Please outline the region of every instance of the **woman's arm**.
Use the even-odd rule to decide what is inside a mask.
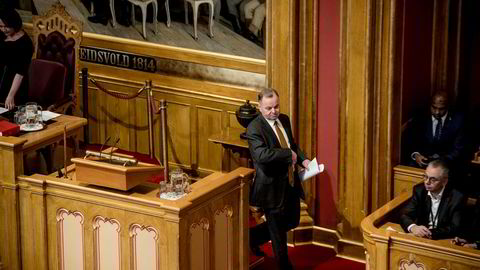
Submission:
[[[13,109],[15,106],[15,96],[17,93],[23,80],[24,76],[17,73],[15,76],[13,81],[8,95],[5,101],[5,105],[8,110]]]

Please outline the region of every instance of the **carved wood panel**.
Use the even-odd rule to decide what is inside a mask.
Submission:
[[[222,162],[222,146],[207,141],[209,137],[227,127],[231,126],[241,128],[235,116],[236,109],[243,104],[244,100],[234,101],[224,96],[212,95],[204,96],[199,92],[193,91],[187,94],[183,92],[173,91],[173,89],[156,86],[154,81],[153,92],[155,100],[165,99],[167,103],[167,137],[169,162],[175,165],[194,170],[202,175],[215,171],[220,171]],[[118,146],[124,149],[141,153],[148,153],[148,120],[146,116],[146,99],[143,93],[135,99],[129,100],[118,99],[104,93],[92,85],[89,85],[89,125],[90,143],[102,144],[110,136],[110,143],[114,142],[116,137],[120,138]],[[105,77],[98,77],[94,74],[90,74],[107,90],[130,95],[137,92],[142,86],[141,82],[120,81]],[[156,157],[162,160],[161,123],[160,115],[154,115],[154,146]],[[232,164],[238,163],[232,156]]]

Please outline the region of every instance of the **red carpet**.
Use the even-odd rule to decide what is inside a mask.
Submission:
[[[288,250],[289,257],[293,265],[296,270],[354,270],[364,270],[366,264],[337,257],[335,251],[331,249],[311,244],[311,245],[298,246],[294,247],[289,247]],[[265,252],[267,256],[263,258],[263,261],[257,263],[259,257],[250,254],[250,266],[253,262],[257,262],[251,269],[258,270],[273,270],[277,269],[275,262],[271,243],[268,243],[260,247]],[[249,221],[249,226],[255,226],[255,221],[251,215]]]
[[[288,251],[289,253],[289,257],[293,265],[295,270],[330,270],[328,269],[337,270],[365,270],[365,264],[341,258],[336,257],[335,251],[331,249],[319,246],[311,245],[304,245],[306,246],[289,247]],[[267,243],[261,248],[267,255],[262,263],[260,263],[252,269],[259,270],[273,270],[277,269],[270,243]]]

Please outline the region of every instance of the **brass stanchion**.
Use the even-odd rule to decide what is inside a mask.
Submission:
[[[153,113],[152,102],[153,98],[152,89],[152,81],[147,79],[145,88],[147,96],[147,108],[148,126],[149,146],[149,155],[152,160],[154,157],[154,148],[153,127]]]
[[[159,110],[161,115],[162,125],[162,141],[163,155],[164,175],[164,180],[167,181],[168,179],[169,168],[168,161],[168,156],[167,135],[167,119],[166,112],[167,106],[166,102],[164,99],[160,100],[160,106]]]

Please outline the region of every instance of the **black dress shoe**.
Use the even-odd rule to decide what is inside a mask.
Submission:
[[[92,16],[89,16],[88,19],[90,22],[95,23],[100,23],[104,25],[107,25],[108,21],[108,18],[102,16],[96,15]]]
[[[263,257],[267,255],[261,250],[259,246],[250,246],[250,248],[253,254],[258,257]]]

